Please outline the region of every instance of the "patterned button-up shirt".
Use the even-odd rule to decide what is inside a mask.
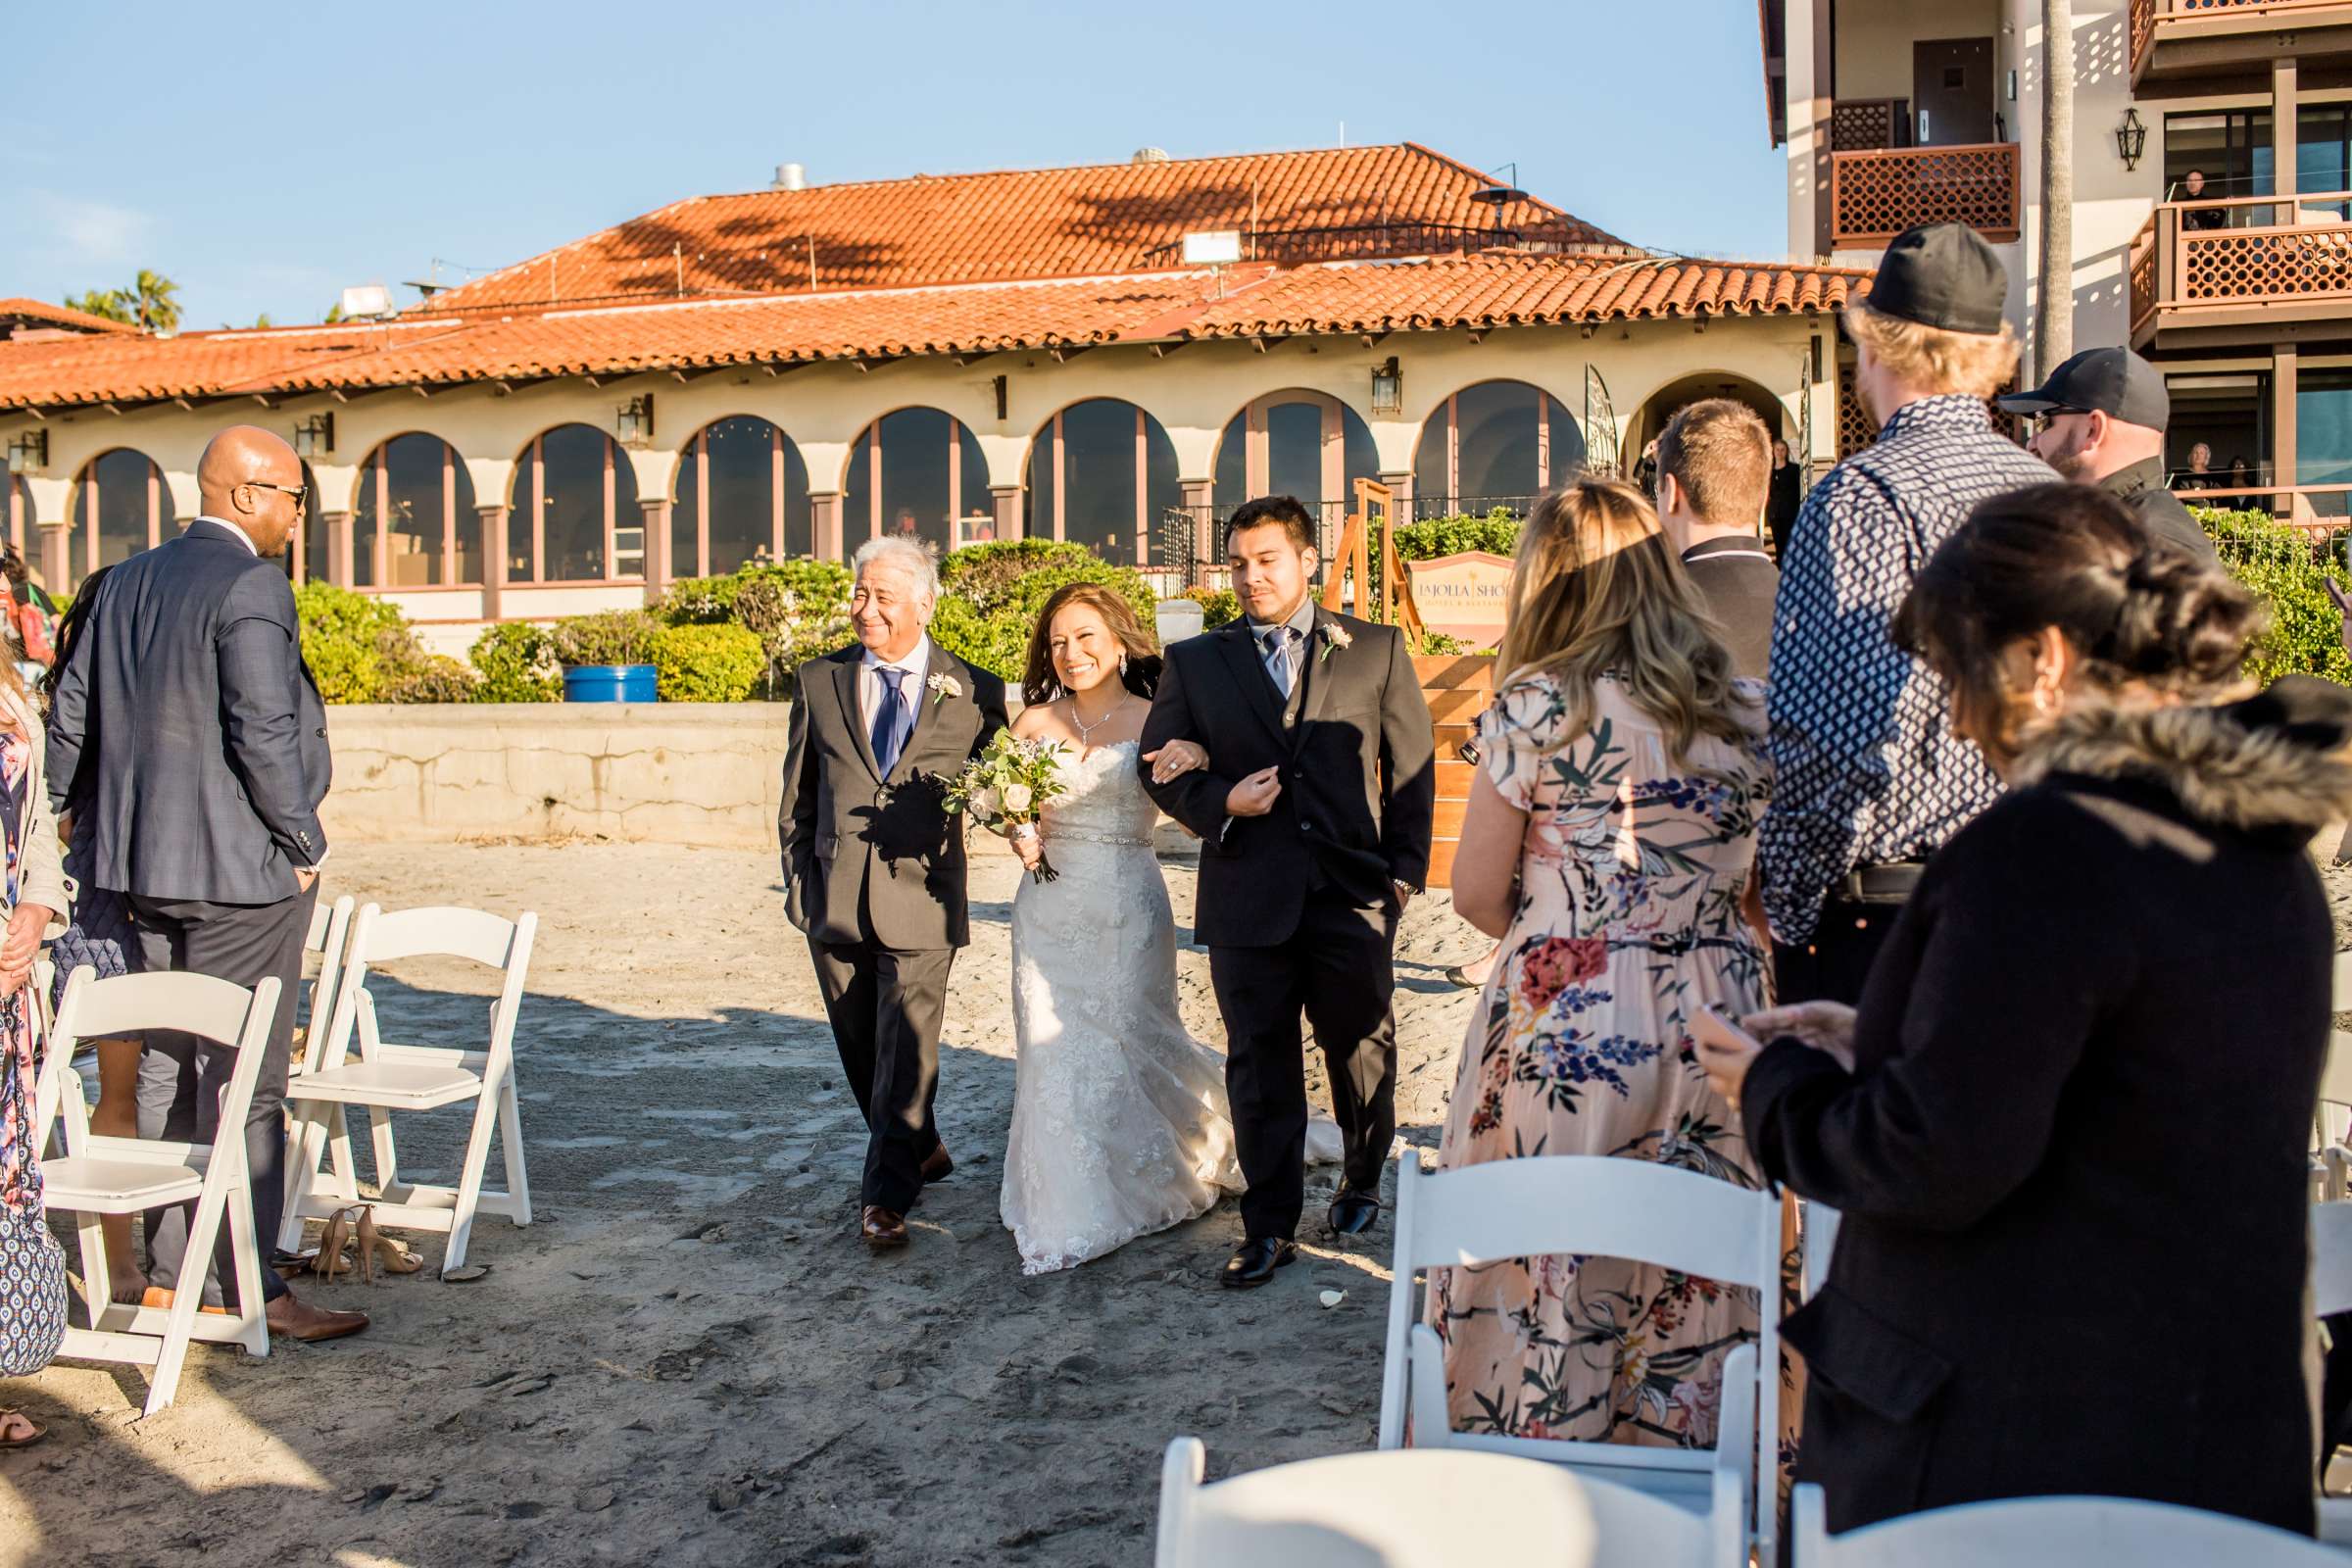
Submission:
[[[1811,491],[1791,527],[1777,602],[1770,661],[1770,752],[1776,770],[1774,800],[1760,827],[1759,855],[1767,912],[1778,940],[1798,944],[1812,937],[1825,900],[1846,875],[1860,866],[1925,858],[1995,799],[1999,786],[1974,746],[1951,735],[1945,684],[1892,645],[1891,619],[1921,568],[1980,501],[2058,477],[2041,461],[1993,431],[1982,400],[1945,394],[1911,403],[1886,421],[1876,443],[1840,464]]]

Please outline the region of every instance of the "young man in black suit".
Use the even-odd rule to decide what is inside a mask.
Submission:
[[[1721,627],[1738,675],[1762,681],[1766,676],[1779,573],[1757,531],[1770,480],[1773,445],[1762,419],[1742,403],[1717,398],[1685,407],[1660,435],[1656,503],[1663,528]]]
[[[1228,556],[1245,615],[1218,631],[1172,644],[1139,749],[1146,760],[1174,738],[1203,746],[1208,765],[1162,782],[1139,760],[1143,785],[1163,809],[1202,839],[1195,931],[1210,951],[1211,977],[1228,1034],[1228,1088],[1247,1191],[1241,1201],[1247,1240],[1228,1262],[1222,1282],[1233,1289],[1259,1286],[1295,1257],[1308,1116],[1303,1074],[1302,1011],[1325,1056],[1345,1147],[1343,1186],[1328,1214],[1335,1232],[1361,1234],[1377,1219],[1381,1174],[1395,1134],[1394,939],[1400,912],[1428,875],[1435,789],[1432,719],[1400,633],[1318,608],[1310,592],[1317,562],[1313,519],[1301,502],[1283,495],[1247,502],[1226,524]]]

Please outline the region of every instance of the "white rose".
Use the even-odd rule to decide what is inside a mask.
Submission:
[[[1030,807],[1034,793],[1028,784],[1014,783],[1004,788],[1002,798],[1004,808],[1008,812],[1023,812]]]
[[[1000,814],[1000,799],[998,791],[993,786],[983,788],[970,798],[970,804],[981,817],[992,819]]]

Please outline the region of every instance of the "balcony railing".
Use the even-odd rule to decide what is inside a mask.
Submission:
[[[2352,191],[2277,196],[2209,198],[2160,204],[2132,242],[2128,260],[2132,334],[2137,341],[2149,330],[2201,324],[2234,324],[2244,312],[2315,306],[2330,311],[2352,301],[2352,222],[2341,215],[2352,209]]]
[[[1832,243],[1835,250],[1880,246],[1916,224],[1942,221],[1966,222],[1993,241],[2016,240],[2020,231],[2020,170],[2018,146],[2010,142],[1832,153],[1831,162]]]
[[[2153,48],[2174,38],[2208,37],[2240,31],[2269,37],[2266,28],[2290,32],[2300,24],[2308,26],[2324,22],[2352,22],[2352,4],[2344,0],[2132,0],[2130,11],[2131,73],[2136,81]],[[2326,19],[2317,13],[2336,12],[2339,16]]]

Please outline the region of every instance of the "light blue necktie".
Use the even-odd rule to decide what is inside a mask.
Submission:
[[[1268,628],[1264,633],[1264,661],[1269,674],[1286,702],[1289,698],[1295,680],[1290,654],[1292,628],[1286,624]]]
[[[876,671],[886,687],[874,718],[871,742],[878,766],[885,777],[891,773],[911,731],[911,720],[904,701],[902,687],[908,671],[881,664]]]

